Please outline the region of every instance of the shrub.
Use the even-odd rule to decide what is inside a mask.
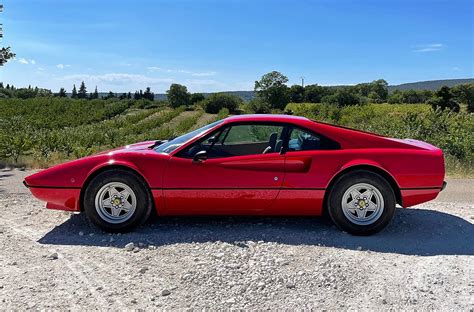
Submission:
[[[325,96],[322,98],[322,102],[328,104],[334,104],[340,106],[345,106],[363,104],[367,102],[366,100],[362,100],[360,96],[356,94],[351,92],[345,88],[337,91],[334,94]]]
[[[233,95],[222,93],[213,94],[203,101],[205,111],[212,114],[216,114],[223,108],[227,108],[231,112],[235,112],[242,101],[239,97]]]
[[[259,98],[254,98],[247,104],[250,111],[250,112],[258,114],[263,114],[270,113],[271,109],[271,108],[270,104],[266,103],[263,99]]]

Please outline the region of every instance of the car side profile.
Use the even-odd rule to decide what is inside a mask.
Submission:
[[[434,199],[445,186],[444,177],[445,173],[443,152],[438,148],[422,141],[396,139],[319,122],[302,117],[283,115],[238,115],[218,121],[169,141],[152,141],[133,144],[55,166],[27,177],[24,183],[37,198],[47,202],[46,208],[80,212],[84,212],[92,223],[107,231],[128,231],[146,221],[153,209],[159,216],[180,215],[255,215],[278,216],[319,216],[326,212],[340,229],[356,235],[369,235],[384,229],[394,216],[396,204],[408,207]]]

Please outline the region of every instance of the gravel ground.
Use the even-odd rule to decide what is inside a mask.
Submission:
[[[68,309],[72,310],[193,309],[264,309],[389,310],[474,310],[474,180],[450,180],[447,188],[437,200],[411,209],[398,209],[393,223],[383,232],[371,237],[354,237],[339,231],[327,220],[320,218],[164,218],[146,224],[132,234],[110,235],[89,226],[81,215],[43,209],[44,203],[35,200],[21,184],[23,177],[32,172],[4,171],[0,172],[0,309]]]

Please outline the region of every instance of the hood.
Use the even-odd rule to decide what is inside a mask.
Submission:
[[[136,143],[123,146],[112,149],[95,154],[95,155],[99,155],[106,154],[111,152],[120,151],[132,151],[143,150],[148,149],[154,146],[156,146],[156,141],[145,141],[137,143]]]

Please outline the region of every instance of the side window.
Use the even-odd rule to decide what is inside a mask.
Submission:
[[[288,151],[299,151],[322,150],[332,150],[340,148],[339,144],[323,136],[313,133],[309,131],[298,128],[292,128],[290,134],[288,145]]]
[[[179,156],[188,158],[192,158],[196,153],[202,150],[206,150],[209,158],[214,158],[262,154],[279,152],[283,143],[283,131],[285,127],[282,125],[258,124],[242,124],[240,125],[232,125],[227,127],[221,131],[208,137],[185,150]]]
[[[240,156],[247,155],[272,153],[279,152],[283,142],[283,134],[284,126],[279,125],[257,124],[232,125],[224,137],[212,147],[211,154],[216,153],[220,157]]]

